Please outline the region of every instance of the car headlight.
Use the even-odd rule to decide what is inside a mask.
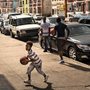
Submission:
[[[86,45],[84,45],[78,44],[77,47],[83,50],[90,50],[90,47]]]

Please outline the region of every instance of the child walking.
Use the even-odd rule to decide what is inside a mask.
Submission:
[[[26,49],[28,53],[28,55],[27,56],[31,63],[30,64],[27,69],[28,80],[23,82],[26,83],[31,84],[31,73],[34,69],[35,68],[37,69],[35,70],[39,71],[37,72],[44,76],[44,82],[47,82],[48,78],[48,77],[42,70],[42,61],[35,52],[33,52],[32,48],[33,44],[32,41],[27,41],[26,44]]]

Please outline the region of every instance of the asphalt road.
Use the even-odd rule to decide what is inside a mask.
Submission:
[[[36,72],[36,70],[35,69],[32,73],[32,85],[30,86],[23,83],[24,80],[27,79],[26,71],[28,66],[28,65],[25,66],[21,65],[19,61],[20,57],[27,55],[27,52],[25,50],[25,42],[28,40],[22,40],[14,39],[9,36],[6,36],[2,34],[0,34],[0,90],[90,90],[90,66],[71,59],[67,57],[64,57],[65,61],[65,65],[64,63],[63,65],[58,63],[59,61],[59,56],[56,54],[51,53],[47,52],[45,54],[43,51],[40,47],[36,39],[34,40],[32,39],[34,43],[33,49],[39,56],[42,59],[43,63],[43,68],[44,72],[48,74],[49,76],[48,82],[46,83],[43,82],[43,77]]]

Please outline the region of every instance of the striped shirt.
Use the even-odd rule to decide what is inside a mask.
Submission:
[[[29,52],[28,50],[29,59],[30,58],[32,63],[37,64],[41,63],[41,60],[36,53],[32,51],[32,48]]]

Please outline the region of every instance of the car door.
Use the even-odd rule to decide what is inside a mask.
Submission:
[[[51,36],[51,40],[52,48],[53,50],[57,51],[57,36]]]

